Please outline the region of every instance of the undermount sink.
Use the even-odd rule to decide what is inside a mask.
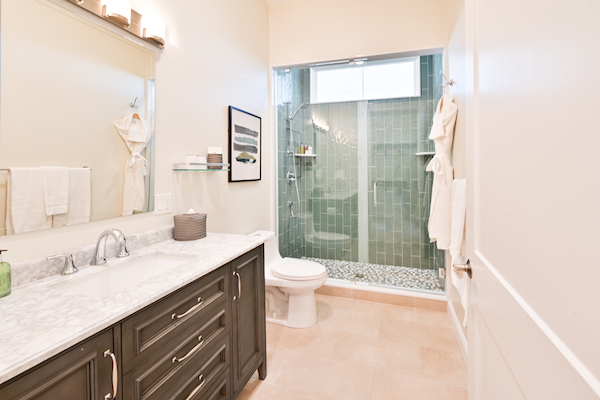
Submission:
[[[109,297],[128,289],[143,281],[162,273],[168,270],[193,260],[194,256],[175,255],[156,253],[143,256],[130,261],[126,261],[119,265],[91,275],[56,285],[55,288],[59,290],[64,290],[72,293],[97,297]]]

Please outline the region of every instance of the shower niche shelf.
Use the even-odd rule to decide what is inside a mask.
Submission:
[[[176,172],[229,172],[230,163],[173,163],[173,171]],[[220,167],[220,169],[209,169],[209,167]]]
[[[298,153],[294,155],[297,157],[306,158],[316,158],[316,154],[300,154]]]

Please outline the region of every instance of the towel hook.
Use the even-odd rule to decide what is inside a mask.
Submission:
[[[132,108],[136,108],[138,107],[136,103],[137,103],[137,99],[139,98],[136,97],[133,103],[130,103],[130,107]]]
[[[448,80],[446,76],[444,75],[442,71],[440,71],[440,75],[443,77],[445,84],[440,84],[440,87],[445,88],[449,86],[453,86],[455,82],[453,79]]]

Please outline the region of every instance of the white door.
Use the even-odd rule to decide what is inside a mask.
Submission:
[[[600,213],[597,205],[600,194],[600,103],[600,2],[592,0],[563,1],[555,0],[465,0],[467,72],[467,142],[468,194],[467,217],[467,250],[473,269],[469,310],[468,342],[469,348],[469,399],[504,400],[538,399],[583,400],[600,398],[600,300],[597,287],[600,282],[600,264],[598,260]]]

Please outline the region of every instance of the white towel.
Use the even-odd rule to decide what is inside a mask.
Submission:
[[[451,227],[451,235],[450,252],[452,259],[452,264],[465,264],[465,247],[464,243],[466,211],[466,179],[455,179],[452,184],[452,192],[451,215],[452,220]],[[462,278],[459,278],[452,267],[451,277],[453,285],[455,286],[461,298],[461,303],[465,311],[463,326],[467,327],[468,292],[469,286],[469,277],[464,273]]]
[[[91,211],[91,172],[89,168],[68,168],[69,178],[69,202],[68,213],[53,216],[53,227],[57,227],[76,224],[80,223],[89,222]]]
[[[50,228],[52,227],[52,217],[47,216],[44,198],[43,181],[41,168],[10,168],[10,171],[7,184],[7,203],[6,234],[20,233]]]
[[[64,167],[41,167],[43,178],[44,198],[46,209],[46,214],[50,216],[58,214],[63,214],[68,211],[69,203],[69,175],[68,168]]]

